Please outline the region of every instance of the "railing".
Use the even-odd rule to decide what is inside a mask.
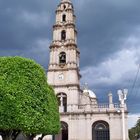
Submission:
[[[116,111],[121,110],[121,108],[120,104],[116,104],[117,103],[113,104],[82,104],[78,105],[74,104],[76,105],[72,104],[71,106],[71,104],[67,105],[67,112],[103,112]],[[62,113],[63,112],[65,112],[63,107],[59,107],[59,111]],[[127,110],[127,108],[124,109]]]
[[[109,104],[98,104],[98,108],[109,108]]]
[[[120,105],[121,104],[115,103],[114,106],[114,108],[121,108]]]
[[[87,106],[90,106],[92,108],[109,108],[109,104],[92,104],[94,105],[90,104],[86,104],[82,105],[79,105],[79,109],[83,109]]]
[[[92,104],[94,105],[90,104],[88,105],[86,104],[84,105],[79,105],[79,109],[80,111],[84,111],[97,112],[104,112],[109,110],[109,104]]]
[[[85,112],[94,112],[99,113],[104,112],[117,111],[118,113],[119,109],[121,112],[121,108],[120,104],[116,103],[114,104],[86,104],[80,105],[74,104],[70,105],[72,104],[67,105],[67,112],[78,112],[76,113]],[[64,107],[59,107],[59,110],[62,114],[62,112],[66,112],[64,110]],[[127,111],[127,107],[125,107],[126,112]]]

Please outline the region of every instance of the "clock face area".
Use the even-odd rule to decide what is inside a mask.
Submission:
[[[58,79],[61,80],[65,79],[64,78],[64,74],[62,73],[58,75]]]

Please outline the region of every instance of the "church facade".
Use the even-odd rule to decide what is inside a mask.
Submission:
[[[48,83],[53,86],[58,100],[61,119],[61,130],[60,134],[53,136],[47,136],[43,139],[48,140],[123,140],[122,120],[122,116],[120,112],[121,108],[120,104],[113,104],[113,98],[111,93],[108,94],[109,102],[104,104],[100,104],[94,92],[90,90],[86,87],[82,90],[80,86],[80,77],[81,79],[79,64],[80,57],[80,53],[79,49],[77,45],[77,32],[75,24],[76,17],[74,14],[74,10],[72,2],[69,0],[61,0],[61,1],[56,10],[56,21],[53,27],[53,38],[52,42],[50,46],[50,58],[47,75]],[[127,108],[125,105],[125,132],[126,140],[128,140],[127,117]]]

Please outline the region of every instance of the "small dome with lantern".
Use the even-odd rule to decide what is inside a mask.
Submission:
[[[91,98],[96,98],[96,94],[91,90],[89,90],[86,83],[85,82],[84,91],[83,89],[83,94],[85,94],[89,96]]]
[[[88,94],[90,98],[96,98],[96,96],[94,92],[90,90],[86,89],[84,89],[83,92],[84,94]]]

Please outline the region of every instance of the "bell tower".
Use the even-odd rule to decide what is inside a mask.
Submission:
[[[73,105],[77,106],[79,103],[80,83],[80,76],[81,78],[79,71],[79,63],[80,53],[77,47],[77,33],[75,23],[75,18],[74,12],[73,5],[70,0],[61,0],[61,1],[56,10],[56,19],[55,23],[53,27],[53,40],[50,46],[50,58],[48,72],[47,77],[48,75],[48,83],[54,87],[56,95],[58,98],[61,113],[62,112],[68,112],[67,108],[69,105]]]

